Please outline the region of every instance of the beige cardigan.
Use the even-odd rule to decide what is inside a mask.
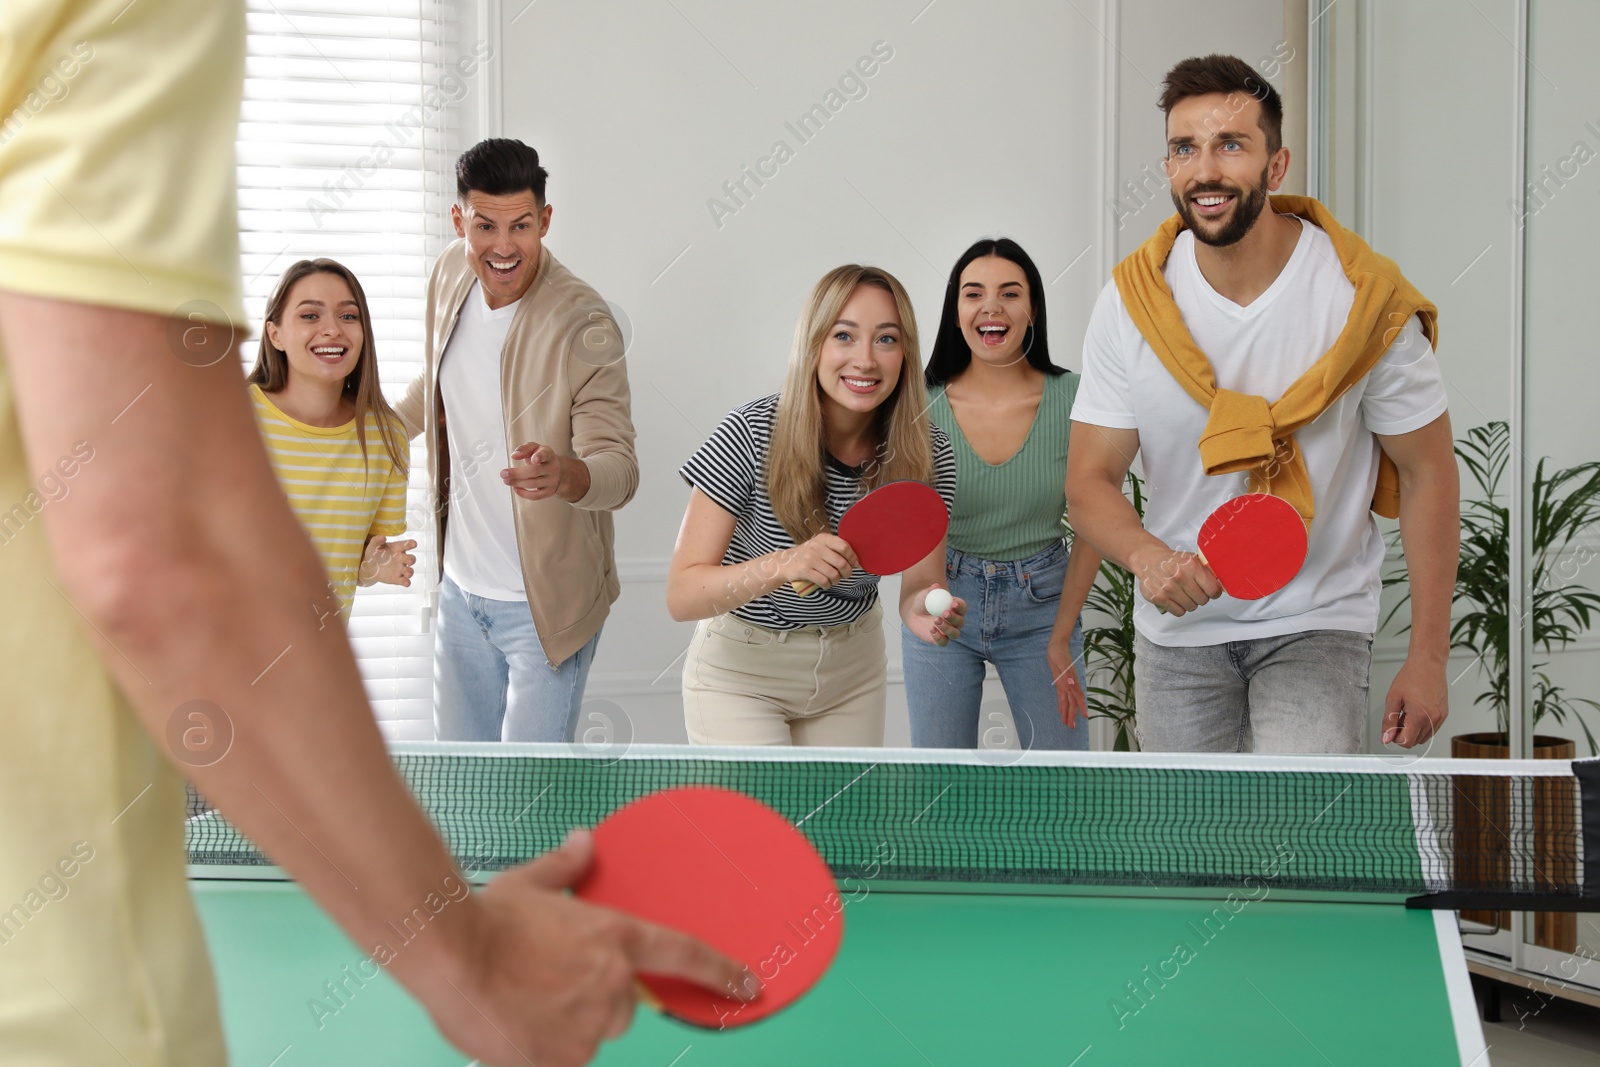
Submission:
[[[586,462],[591,488],[575,505],[556,497],[532,502],[513,495],[515,531],[531,613],[548,662],[555,667],[573,655],[598,632],[620,590],[615,564],[612,512],[628,503],[637,489],[638,471],[621,334],[599,294],[565,268],[544,247],[535,280],[517,307],[501,356],[501,382],[507,451],[533,440]],[[427,293],[425,368],[396,407],[410,437],[425,432],[441,573],[448,516],[450,462],[438,381],[438,365],[475,278],[463,240],[446,247],[434,266]]]

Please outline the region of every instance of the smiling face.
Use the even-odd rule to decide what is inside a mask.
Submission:
[[[359,306],[345,278],[331,272],[317,271],[295,282],[284,304],[280,322],[266,322],[268,340],[286,355],[291,378],[313,379],[341,383],[359,367],[364,337]]]
[[[502,196],[469,190],[463,202],[452,206],[451,213],[457,235],[467,239],[469,258],[490,308],[500,308],[519,300],[532,285],[538,268],[543,238],[548,232],[552,211],[551,205],[540,205],[533,191],[529,190]]]
[[[850,420],[873,411],[893,394],[903,368],[902,327],[894,296],[875,285],[858,285],[847,300],[824,341],[818,357],[817,374],[825,413]]]
[[[1168,154],[1164,161],[1174,205],[1197,240],[1214,247],[1228,247],[1246,236],[1266,207],[1268,194],[1279,189],[1288,166],[1289,152],[1282,146],[1270,151],[1261,123],[1261,103],[1252,96],[1216,93],[1185,98],[1174,104],[1167,118]]]
[[[956,307],[959,326],[974,358],[995,366],[1008,366],[1026,358],[1025,339],[1033,319],[1032,296],[1025,273],[1019,265],[997,254],[976,258],[964,268],[960,276]]]

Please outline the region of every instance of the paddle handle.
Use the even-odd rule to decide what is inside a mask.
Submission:
[[[808,580],[793,580],[789,584],[796,594],[803,597],[811,595],[818,587],[813,583]]]
[[[634,980],[634,987],[636,1000],[659,1013],[664,1011],[664,1006],[658,997],[636,976]]]

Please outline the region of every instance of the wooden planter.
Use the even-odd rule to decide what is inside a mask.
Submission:
[[[1454,808],[1456,878],[1466,883],[1506,883],[1510,876],[1510,854],[1507,833],[1511,823],[1510,782],[1500,778],[1465,776],[1457,779]],[[1567,888],[1578,882],[1575,843],[1577,835],[1576,783],[1567,779],[1541,778],[1533,782],[1535,875],[1542,888]],[[1576,914],[1535,912],[1534,917],[1534,944],[1568,953],[1577,950],[1577,919]],[[1485,732],[1452,737],[1452,756],[1460,758],[1509,759],[1509,746],[1506,734]],[[1576,755],[1575,742],[1542,735],[1534,737],[1534,758],[1571,760]],[[1510,927],[1510,912],[1462,911],[1463,919],[1505,929]]]

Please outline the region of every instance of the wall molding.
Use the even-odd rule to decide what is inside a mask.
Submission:
[[[680,672],[676,663],[664,673],[645,671],[593,671],[585,693],[592,697],[678,697]],[[1374,641],[1372,664],[1400,664],[1407,658],[1408,640],[1405,635],[1379,635]],[[1600,633],[1576,640],[1562,650],[1551,654],[1556,663],[1566,656],[1600,653]],[[1475,657],[1463,651],[1452,650],[1447,661],[1456,665],[1458,674],[1474,661]],[[904,686],[904,672],[902,667],[892,666],[887,670],[887,682],[891,689]],[[998,676],[992,665],[986,665],[986,681],[996,680]]]
[[[1405,660],[1408,647],[1408,638],[1404,635],[1380,635],[1374,642],[1373,663],[1399,663]],[[1561,650],[1550,654],[1558,663],[1561,656],[1600,652],[1600,634],[1592,634],[1574,641]],[[1450,663],[1458,662],[1464,667],[1476,657],[1453,649],[1449,657]]]
[[[665,557],[620,557],[615,560],[619,581],[624,584],[665,584],[671,560]]]
[[[1376,5],[1368,0],[1360,0],[1356,9],[1358,110],[1362,127],[1359,139],[1361,157],[1358,163],[1358,188],[1356,230],[1370,245],[1378,246],[1373,232],[1375,176],[1375,150],[1374,73],[1376,65],[1376,35],[1375,31]]]
[[[502,72],[505,68],[504,50],[505,28],[502,22],[502,0],[477,0],[477,14],[483,37],[495,44],[498,62],[494,64],[492,75],[484,80],[478,99],[478,116],[480,139],[504,136],[503,93],[502,89],[503,77]]]
[[[1527,427],[1525,358],[1526,318],[1526,230],[1515,216],[1509,220],[1512,256],[1510,378],[1510,442],[1514,455],[1527,455]],[[1524,187],[1528,144],[1527,111],[1529,0],[1516,0],[1515,7],[1512,110],[1513,115],[1512,203],[1516,202]],[[1523,462],[1508,463],[1508,490],[1511,506],[1509,585],[1513,610],[1521,609],[1532,589],[1528,539],[1529,475]],[[1510,754],[1512,759],[1528,756],[1532,741],[1532,726],[1526,711],[1532,695],[1532,628],[1519,627],[1509,649],[1510,690],[1509,713],[1511,723]]]
[[[1325,125],[1326,96],[1323,85],[1326,56],[1326,25],[1321,21],[1326,10],[1319,10],[1321,0],[1304,0],[1306,7],[1307,30],[1305,37],[1307,59],[1306,63],[1304,168],[1307,195],[1326,204],[1326,184],[1324,180],[1322,143],[1326,134]]]
[[[1110,278],[1117,259],[1116,219],[1108,206],[1117,198],[1120,143],[1119,133],[1120,111],[1120,0],[1101,0],[1100,11],[1102,44],[1101,51],[1101,163],[1096,211],[1100,220],[1098,266],[1100,278]]]

